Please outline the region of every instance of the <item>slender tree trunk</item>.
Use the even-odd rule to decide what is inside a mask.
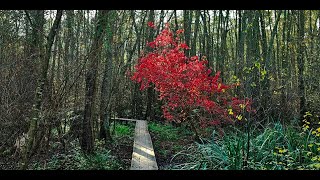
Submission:
[[[154,85],[150,85],[152,86],[147,89],[147,107],[145,117],[144,119],[154,119],[153,104],[154,89]],[[153,41],[154,35],[154,30],[150,28],[149,27],[148,33],[148,37],[147,41],[149,42]],[[152,21],[153,23],[154,21],[154,10],[150,10],[149,15],[148,22]],[[147,51],[151,51],[150,47],[147,47]]]
[[[276,18],[274,27],[273,28],[271,32],[271,36],[267,46],[268,46],[268,49],[266,53],[265,58],[265,65],[264,67],[267,73],[266,77],[263,79],[262,84],[262,92],[264,95],[262,98],[262,106],[269,109],[271,100],[270,97],[271,97],[270,86],[270,79],[268,78],[270,73],[272,73],[271,66],[272,62],[271,58],[273,53],[273,50],[274,46],[273,46],[276,33],[278,32],[278,25],[280,20],[281,12],[283,11],[279,11]],[[267,111],[264,112],[264,117],[268,116],[269,112]],[[264,36],[263,29],[262,31],[262,39],[266,38]],[[265,46],[265,44],[262,45]]]
[[[111,114],[110,110],[111,88],[111,83],[112,75],[113,63],[112,59],[113,59],[112,47],[113,41],[113,27],[115,15],[115,11],[109,11],[107,15],[108,17],[107,16],[108,21],[106,29],[106,51],[107,56],[106,58],[105,67],[102,84],[101,90],[101,94],[100,115],[100,138],[109,141],[111,140],[110,129],[110,122]]]
[[[183,10],[183,20],[184,30],[185,42],[189,47],[190,43],[191,37],[190,39],[191,31],[191,27],[192,15],[192,11],[188,10]],[[185,50],[187,58],[188,57],[190,57],[190,50]]]
[[[305,17],[304,10],[299,10],[298,15],[299,19],[298,20],[298,58],[297,56],[298,70],[299,74],[298,75],[298,90],[300,109],[300,119],[302,120],[307,108],[306,105],[305,89],[304,74],[304,57],[305,45],[304,41],[305,27]]]
[[[194,36],[192,41],[191,50],[191,56],[196,56],[196,48],[197,40],[199,25],[200,14],[200,10],[196,10],[195,12],[196,14],[195,25],[194,32]]]
[[[175,9],[174,11],[174,15],[175,19],[174,17],[175,23],[175,31],[177,31],[179,27],[177,17],[177,13]]]
[[[237,72],[237,77],[242,80],[243,78],[243,71],[242,71],[244,67],[244,49],[245,45],[244,44],[246,36],[246,16],[243,15],[245,15],[241,10],[238,11],[239,15],[239,19],[238,24],[239,24],[238,29],[238,41],[237,56],[238,62],[236,63],[239,69],[238,74]],[[238,87],[237,89],[237,94],[241,93],[240,92],[240,90]]]
[[[93,152],[94,148],[93,129],[92,125],[94,120],[95,101],[96,83],[98,67],[97,68],[100,57],[103,43],[104,32],[105,33],[107,10],[99,10],[98,12],[97,23],[95,31],[94,40],[93,38],[91,49],[88,58],[91,62],[88,70],[86,76],[85,102],[84,116],[83,121],[82,128],[81,147],[84,153],[89,154]]]

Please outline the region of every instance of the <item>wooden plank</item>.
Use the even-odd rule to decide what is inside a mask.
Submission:
[[[143,121],[136,121],[135,134],[133,150],[131,165],[131,170],[158,170],[158,168],[152,143],[151,137],[148,131],[147,126],[147,122],[142,120]]]
[[[132,119],[122,118],[110,118],[113,119],[118,120],[131,121],[135,121],[133,122],[140,121],[145,121],[143,120]]]

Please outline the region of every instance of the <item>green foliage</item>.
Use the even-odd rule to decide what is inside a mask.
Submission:
[[[173,142],[177,142],[179,139],[179,129],[177,128],[175,128],[171,125],[164,125],[153,122],[149,122],[148,124],[148,128],[150,132],[154,133],[157,137],[158,138],[157,140],[153,142],[157,152],[162,156],[167,157],[169,154],[171,150],[171,149],[164,148],[161,144],[162,143],[168,141]],[[170,146],[176,150],[181,150],[179,145],[177,143],[173,146]]]
[[[261,64],[259,61],[255,61],[253,65],[250,67],[244,67],[242,71],[246,74],[248,74],[252,73],[255,68],[259,73],[258,76],[259,74],[259,80],[262,81],[264,80],[267,75],[267,71],[266,70]],[[251,84],[252,87],[258,86],[255,84]]]
[[[158,135],[161,141],[178,141],[181,136],[185,136],[190,135],[193,133],[183,128],[185,127],[180,127],[176,128],[169,124],[164,125],[157,123],[153,122],[149,122],[148,124],[149,128],[149,131],[153,132]]]
[[[308,141],[304,145],[305,149],[304,154],[306,154],[307,155],[303,158],[310,160],[312,162],[308,167],[312,169],[320,169],[320,123],[319,116],[311,113],[310,112],[306,112],[304,116],[302,130],[303,128],[304,133],[307,137]]]
[[[178,152],[183,150],[185,145],[192,142],[192,139],[190,138],[193,134],[192,132],[184,127],[175,127],[169,124],[165,124],[153,122],[149,122],[148,124],[148,128],[152,137],[154,147],[159,168],[162,169],[167,169],[167,166],[169,166],[170,160],[174,154]],[[160,164],[158,163],[161,162]]]
[[[250,137],[249,141],[250,145],[249,154],[247,152],[247,133],[235,129],[231,131],[226,132],[224,138],[216,138],[214,132],[210,141],[205,143],[195,143],[176,154],[172,160],[173,165],[168,169],[245,169],[276,170],[299,169],[315,169],[319,167],[319,159],[313,158],[313,159],[306,157],[312,155],[306,150],[310,149],[304,145],[312,142],[308,134],[301,133],[299,129],[297,129],[292,126],[285,127],[279,123],[275,123],[274,125],[265,127],[262,131],[257,130],[250,133]],[[175,159],[179,157],[189,160],[185,163],[179,164],[175,164]],[[313,146],[316,148],[311,152],[316,152],[318,146]]]
[[[167,168],[169,169],[190,170],[203,169],[201,170],[212,169],[218,169],[218,167],[227,167],[225,168],[221,168],[226,170],[229,163],[228,153],[224,148],[222,144],[221,143],[223,142],[216,141],[212,141],[209,146],[205,144],[194,143],[191,146],[185,147],[183,151],[181,151],[174,156],[171,160],[172,166]],[[183,159],[187,159],[189,160],[185,163],[181,164],[177,163],[175,163],[175,159],[179,159],[177,158]]]
[[[115,131],[115,136],[119,137],[122,136],[133,136],[134,134],[134,128],[128,125],[118,124],[116,124]]]

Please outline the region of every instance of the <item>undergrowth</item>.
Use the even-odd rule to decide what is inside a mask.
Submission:
[[[171,166],[167,169],[176,169],[183,170],[198,169],[202,170],[211,169],[238,170],[248,169],[263,170],[315,169],[320,169],[319,163],[320,161],[320,143],[316,136],[312,136],[312,132],[315,135],[317,130],[304,131],[292,125],[284,126],[279,122],[271,123],[264,128],[259,130],[252,131],[249,137],[249,141],[246,132],[241,131],[234,127],[230,130],[226,130],[223,137],[219,138],[215,132],[212,133],[212,137],[208,139],[204,139],[203,143],[195,143],[188,145],[181,151],[175,154],[171,160]],[[176,159],[183,157],[187,161],[183,163],[177,163]],[[250,143],[249,150],[247,142]]]

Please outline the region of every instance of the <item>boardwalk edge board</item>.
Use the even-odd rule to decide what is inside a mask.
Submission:
[[[132,119],[122,118],[114,118],[112,119],[119,120],[130,121],[134,121],[136,122],[135,129],[135,133],[133,149],[131,164],[131,166],[130,170],[158,170],[158,166],[156,160],[151,137],[149,133],[148,128],[147,121],[143,120]]]

